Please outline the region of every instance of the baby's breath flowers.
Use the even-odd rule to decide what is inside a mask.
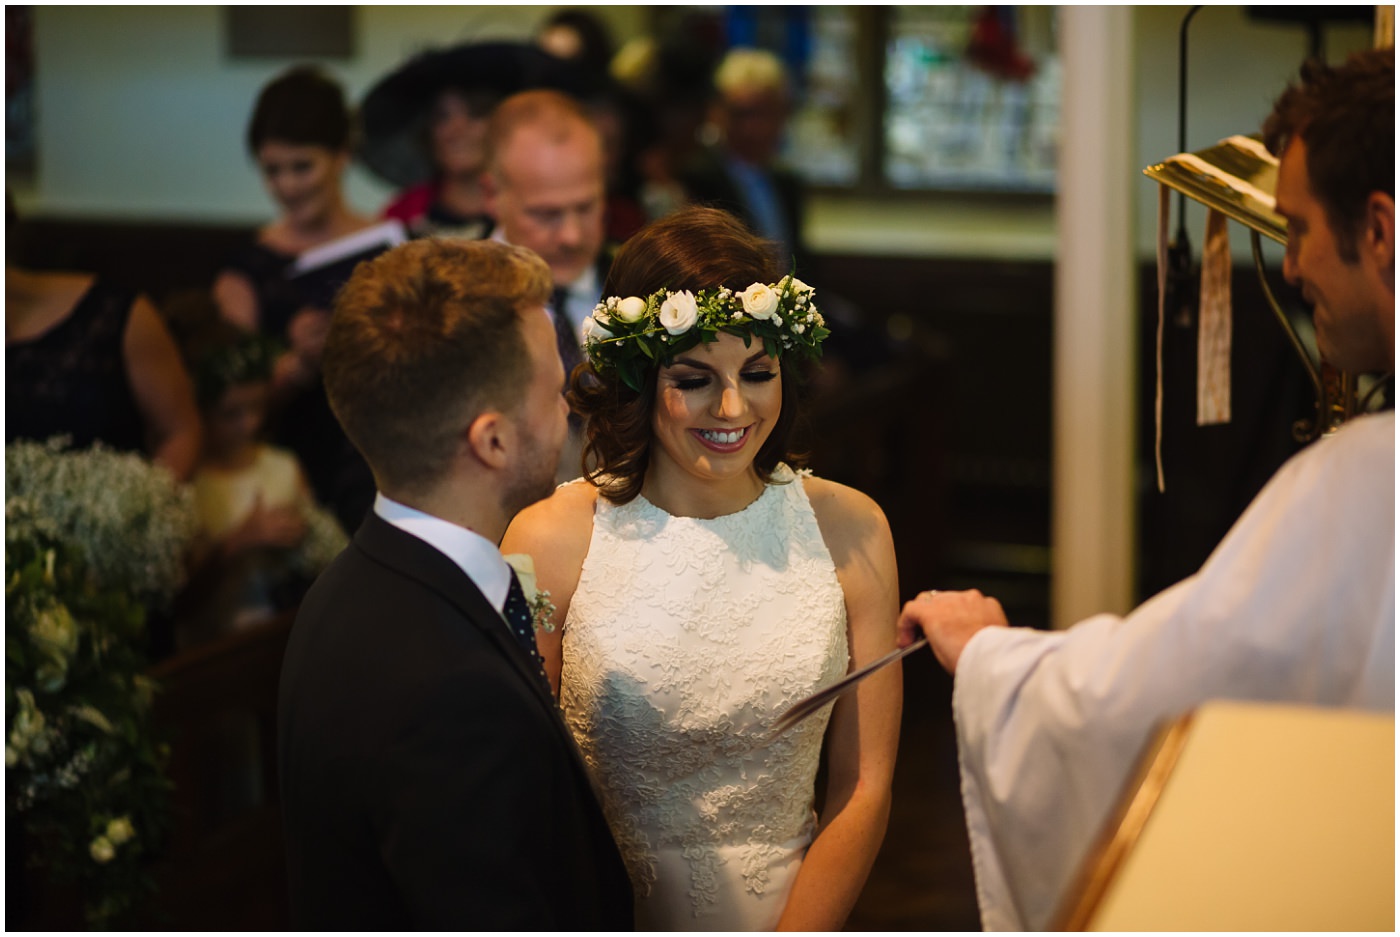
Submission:
[[[144,675],[147,610],[168,608],[184,577],[184,560],[195,526],[192,498],[168,473],[138,456],[104,449],[68,450],[61,439],[45,443],[15,442],[6,447],[6,718],[5,747],[7,820],[24,840],[27,861],[41,865],[46,878],[77,880],[88,923],[95,928],[119,926],[123,913],[141,904],[150,884],[144,862],[158,848],[169,819],[169,783],[165,775],[166,747],[155,735],[150,717],[154,687]]]

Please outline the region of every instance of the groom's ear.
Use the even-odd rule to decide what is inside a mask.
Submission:
[[[475,417],[463,433],[461,442],[462,454],[490,469],[501,470],[508,465],[510,452],[514,449],[515,428],[513,422],[499,411],[488,410]]]

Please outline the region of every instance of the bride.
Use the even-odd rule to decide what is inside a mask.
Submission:
[[[887,522],[875,502],[853,489],[794,470],[784,461],[796,410],[795,379],[800,363],[816,357],[826,332],[808,286],[773,269],[772,252],[727,212],[693,207],[657,221],[626,242],[617,254],[586,342],[590,362],[573,374],[571,401],[586,420],[585,461],[595,469],[518,515],[503,541],[503,551],[529,554],[556,610],[536,636],[562,710],[593,774],[634,886],[638,930],[721,929],[840,930],[860,893],[886,829],[902,699],[899,668],[890,668],[785,734],[770,738],[769,727],[786,706],[895,647],[896,563]],[[824,745],[828,772],[824,798],[816,804],[815,780]]]

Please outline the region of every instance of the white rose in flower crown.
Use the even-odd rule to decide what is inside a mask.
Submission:
[[[584,321],[582,331],[583,340],[585,344],[606,339],[613,337],[613,334],[598,317],[598,312]]]
[[[765,319],[778,322],[779,318],[777,311],[779,303],[779,295],[767,285],[759,283],[753,283],[740,295],[744,309],[750,316],[756,319]]]
[[[645,314],[647,306],[644,299],[634,296],[629,296],[618,301],[615,310],[615,315],[621,320],[628,323],[634,323],[640,320]]]
[[[693,293],[689,291],[669,293],[659,310],[659,322],[672,335],[682,334],[694,326],[698,320],[698,307]]]

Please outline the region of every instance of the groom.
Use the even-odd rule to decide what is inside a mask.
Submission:
[[[324,385],[335,414],[374,472],[378,494],[372,511],[345,552],[321,575],[301,606],[284,659],[279,699],[279,764],[293,921],[298,930],[620,930],[632,928],[631,889],[580,757],[556,707],[534,648],[528,605],[496,545],[516,511],[550,493],[566,425],[562,368],[545,305],[552,283],[548,267],[530,251],[490,241],[422,240],[402,245],[359,267],[338,298],[323,354]]]

